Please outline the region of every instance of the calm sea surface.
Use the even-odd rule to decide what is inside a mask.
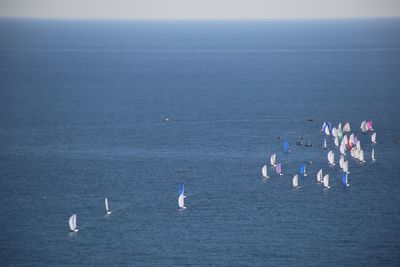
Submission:
[[[0,257],[3,266],[110,266],[115,265],[138,266],[361,266],[400,266],[400,259],[400,111],[400,19],[301,21],[235,21],[183,22],[148,21],[130,22],[25,20],[1,19],[0,26]],[[328,167],[325,150],[321,149],[323,138],[320,128],[324,120],[334,123],[349,121],[365,152],[366,163],[362,164],[348,156],[350,187],[342,187],[339,166]],[[285,174],[279,177],[269,168],[270,180],[262,181],[261,168],[275,152]],[[361,135],[358,130],[361,120],[373,119],[378,143],[372,147],[369,134]],[[300,178],[300,190],[291,189],[291,180],[303,161],[310,161],[307,178]],[[186,184],[186,211],[178,211],[177,200],[178,183],[182,181]],[[325,190],[316,182],[316,173],[321,168],[331,176],[331,189]],[[68,218],[76,212],[79,233],[69,233]],[[298,146],[294,143],[299,136],[312,143],[312,147]],[[104,197],[109,199],[112,215],[105,216]],[[284,140],[289,142],[292,153],[284,154],[282,144]],[[339,158],[332,138],[328,138],[328,145]],[[371,147],[375,148],[377,162],[371,163]]]

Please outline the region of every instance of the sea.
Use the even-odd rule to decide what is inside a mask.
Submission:
[[[205,21],[148,21],[58,20],[2,18],[0,24],[0,258],[1,266],[400,266],[400,18],[330,19],[325,20]],[[337,125],[349,122],[352,132],[360,139],[366,162],[362,163],[347,154],[349,164],[348,187],[342,185],[342,172],[338,163],[340,153],[331,136],[326,136],[320,131],[324,121]],[[370,144],[371,132],[361,134],[360,125],[363,120],[372,120],[378,143]],[[292,189],[292,178],[306,161],[308,176],[298,178],[300,188]],[[325,190],[315,175],[321,167],[330,177],[330,188]],[[178,184],[185,183],[185,211],[178,208]],[[269,163],[272,153],[282,165],[283,176],[277,175]],[[68,221],[72,214],[77,214],[78,233],[70,232]],[[336,166],[328,166],[327,152],[334,151]],[[107,197],[112,214],[106,215],[103,201]],[[261,168],[266,163],[269,179],[262,179]],[[284,153],[284,141],[289,142],[290,152]],[[372,148],[375,152],[376,162],[371,161]],[[326,137],[328,150],[321,149]]]

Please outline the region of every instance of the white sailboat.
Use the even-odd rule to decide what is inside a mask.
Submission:
[[[179,194],[178,201],[178,205],[180,209],[186,209],[185,205],[184,204],[184,199],[185,197],[182,193],[180,196]]]
[[[368,123],[364,120],[363,122],[362,120],[360,127],[361,131],[365,132],[368,131],[367,124]]]
[[[335,165],[334,160],[334,153],[331,151],[329,151],[327,157],[328,161],[330,165]]]
[[[349,138],[349,142],[350,144],[354,144],[354,134],[352,133]]]
[[[356,144],[356,147],[359,152],[361,149],[361,142],[358,140]]]
[[[327,143],[325,138],[324,140],[323,149],[327,149]]]
[[[351,130],[350,124],[348,122],[344,124],[343,128],[343,132],[350,132]]]
[[[292,180],[292,184],[294,188],[298,188],[299,180],[299,175],[298,174],[294,175],[294,176]]]
[[[270,160],[271,165],[273,166],[277,165],[275,164],[276,162],[276,154],[275,153],[271,155]]]
[[[361,150],[359,152],[359,157],[358,157],[361,162],[365,162],[364,156],[364,152],[365,151]]]
[[[317,182],[322,182],[323,176],[322,169],[320,169],[317,174]]]
[[[342,181],[343,185],[344,185],[347,187],[351,185],[348,183],[348,173],[344,173],[342,176]]]
[[[78,230],[76,224],[77,215],[75,214],[73,214],[69,219],[69,223],[70,231],[74,232],[78,232]]]
[[[334,126],[332,129],[332,136],[336,138],[337,136],[338,138],[338,131]]]
[[[377,160],[375,158],[375,152],[373,148],[372,151],[371,155],[372,161],[373,161]]]
[[[374,145],[376,142],[376,132],[374,132],[371,136],[371,141]]]
[[[109,209],[108,200],[109,199],[105,198],[105,206],[106,212],[107,214],[111,214],[111,210]]]
[[[348,161],[345,161],[343,164],[343,168],[342,168],[345,173],[349,173],[349,168]]]
[[[344,156],[340,156],[339,164],[340,168],[344,169],[343,168],[343,164],[345,161]]]
[[[336,136],[334,140],[334,143],[336,147],[339,147],[339,138]]]
[[[269,178],[267,174],[267,167],[265,164],[262,168],[262,176],[265,178]]]
[[[342,143],[339,148],[340,152],[342,155],[346,155],[346,151],[345,153],[346,149],[346,146]]]
[[[329,174],[326,174],[323,178],[323,182],[324,188],[328,189],[330,188],[329,183]]]

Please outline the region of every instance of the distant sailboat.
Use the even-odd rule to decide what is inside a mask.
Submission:
[[[69,223],[70,231],[74,232],[78,232],[78,230],[76,224],[77,215],[75,214],[73,214],[69,219]]]
[[[366,121],[362,121],[360,127],[360,128],[362,132],[366,132],[368,130],[367,126],[367,122]]]
[[[106,212],[107,214],[111,214],[111,210],[109,209],[108,200],[109,199],[105,198],[105,206]]]
[[[374,145],[376,142],[376,132],[374,132],[371,136],[371,141]]]
[[[287,153],[291,152],[290,151],[288,142],[284,142],[283,144],[284,148],[284,151]]]
[[[359,157],[358,158],[361,162],[365,162],[364,156],[364,152],[365,151],[361,150],[359,152]]]
[[[346,150],[346,146],[342,144],[339,148],[340,152],[342,155],[346,155],[346,151],[345,153]]]
[[[334,140],[334,143],[336,147],[339,147],[339,138],[336,136]]]
[[[273,166],[277,165],[275,164],[276,162],[276,154],[275,153],[271,155],[270,160],[271,165]]]
[[[367,127],[368,131],[373,131],[374,130],[372,126],[373,123],[372,120],[368,120],[367,123]]]
[[[358,149],[360,152],[361,148],[361,142],[358,140],[356,144],[357,151]]]
[[[328,161],[330,165],[335,165],[334,160],[334,153],[331,151],[329,151],[327,157]]]
[[[323,176],[322,169],[320,169],[317,174],[317,182],[322,182]]]
[[[184,204],[184,200],[186,196],[184,194],[184,184],[182,181],[179,185],[178,194],[179,195],[178,198],[178,205],[180,209],[186,209],[185,205]]]
[[[277,164],[276,163],[275,169],[277,174],[278,174],[282,176],[283,174],[281,168],[281,163]]]
[[[265,178],[269,178],[267,174],[267,167],[265,164],[262,168],[262,176]]]
[[[351,131],[350,122],[349,124],[348,122],[344,124],[343,128],[343,132],[350,132]]]
[[[325,138],[324,140],[323,149],[327,149],[327,143]]]
[[[342,178],[342,184],[345,186],[350,186],[350,184],[348,182],[348,173],[343,173]]]
[[[345,161],[344,156],[340,156],[339,164],[340,168],[344,169],[343,168],[343,164]]]
[[[326,189],[330,188],[329,183],[329,174],[326,174],[323,178],[323,182],[324,188],[328,188]]]
[[[372,151],[371,155],[372,161],[373,161],[377,160],[375,158],[375,152],[373,148]]]
[[[306,169],[306,163],[302,163],[300,166],[300,174],[304,176],[307,176]]]
[[[298,188],[299,184],[299,175],[298,174],[294,175],[294,176],[292,180],[292,184],[294,188]]]
[[[332,129],[332,136],[336,138],[337,136],[338,138],[338,131],[334,126]]]
[[[343,169],[342,167],[343,171],[343,172],[347,173],[351,173],[349,172],[349,168],[348,161],[345,161],[343,164]]]

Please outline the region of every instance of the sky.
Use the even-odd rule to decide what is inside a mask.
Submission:
[[[336,18],[383,17],[400,17],[400,0],[0,0],[0,17],[66,18],[71,19],[269,19]]]

